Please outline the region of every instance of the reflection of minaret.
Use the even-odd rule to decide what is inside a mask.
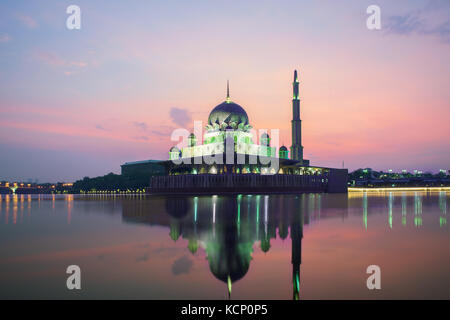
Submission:
[[[299,88],[299,82],[297,72],[297,70],[294,71],[293,94],[293,98],[292,102],[293,110],[293,118],[291,123],[292,125],[292,138],[291,155],[291,159],[301,161],[303,161],[303,149],[301,135],[300,107]]]
[[[303,235],[303,212],[302,207],[303,206],[299,205],[300,211],[294,213],[291,222],[291,228],[292,254],[292,260],[293,271],[292,275],[293,287],[293,299],[297,301],[300,297],[300,276],[301,254],[301,247]]]

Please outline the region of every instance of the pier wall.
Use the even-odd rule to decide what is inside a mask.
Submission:
[[[271,175],[249,174],[192,174],[160,176],[152,176],[150,183],[150,192],[157,194],[179,193],[202,194],[225,193],[288,193],[311,192],[330,192],[334,193],[347,192],[347,170],[331,169],[329,175],[293,175],[279,174]],[[336,170],[337,172],[331,173]]]

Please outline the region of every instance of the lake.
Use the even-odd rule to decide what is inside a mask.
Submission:
[[[345,194],[250,195],[225,196],[169,197],[142,195],[0,195],[0,299],[54,299],[281,299],[450,299],[450,234],[447,222],[448,192],[352,192]],[[66,268],[75,264],[81,268],[81,290],[68,290]],[[381,290],[369,290],[366,285],[369,265],[378,265],[381,271]]]

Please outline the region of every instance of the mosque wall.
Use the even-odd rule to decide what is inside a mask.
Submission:
[[[329,175],[289,175],[277,174],[271,175],[249,174],[204,174],[200,175],[190,174],[179,175],[157,176],[152,177],[150,183],[150,193],[203,193],[207,194],[222,193],[287,193],[310,192],[328,192],[332,193],[347,192],[347,177],[344,178],[345,169],[330,169]]]

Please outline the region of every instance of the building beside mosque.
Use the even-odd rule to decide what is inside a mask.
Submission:
[[[200,136],[191,133],[187,138],[187,145],[180,148],[175,145],[169,149],[169,159],[161,161],[151,160],[125,163],[122,167],[122,175],[134,175],[139,174],[148,175],[150,180],[150,192],[159,193],[259,192],[347,192],[347,169],[336,169],[310,165],[310,161],[303,158],[302,131],[300,113],[299,77],[295,69],[293,83],[292,114],[291,126],[292,130],[292,144],[289,151],[287,147],[274,144],[268,132],[263,132],[257,141],[245,109],[231,99],[228,83],[226,99],[210,111],[207,124]]]

